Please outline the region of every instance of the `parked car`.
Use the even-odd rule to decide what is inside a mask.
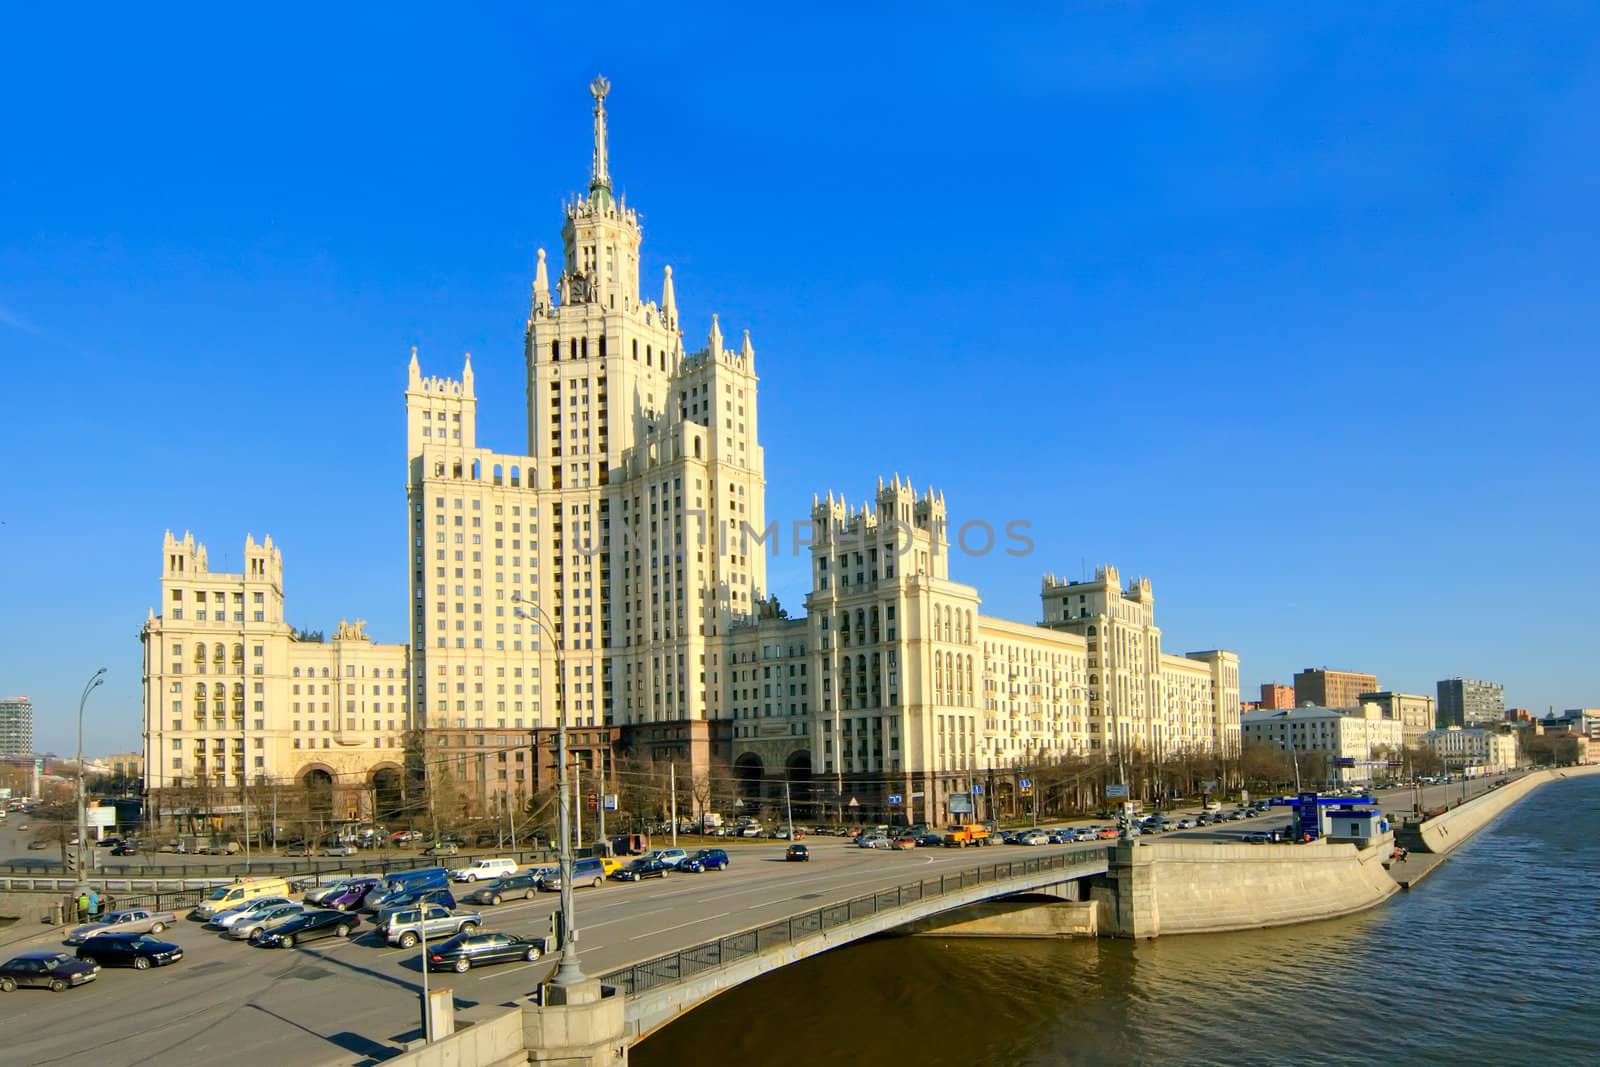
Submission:
[[[64,940],[68,944],[78,945],[91,938],[113,933],[120,934],[159,933],[178,921],[173,912],[160,912],[142,908],[131,908],[109,913],[96,922],[74,928]]]
[[[400,892],[384,899],[380,908],[376,909],[376,914],[380,916],[402,909],[415,907],[425,904],[436,904],[452,910],[458,903],[450,888],[425,888]]]
[[[205,927],[223,930],[229,929],[237,922],[258,913],[268,911],[274,908],[294,903],[289,897],[275,896],[256,899],[215,914],[205,923]]]
[[[22,954],[0,965],[0,992],[12,992],[19,988],[46,988],[58,993],[96,979],[101,968],[96,963],[77,959],[60,952],[41,951]]]
[[[805,862],[810,860],[811,856],[808,846],[802,843],[793,843],[786,848],[785,855],[785,861]]]
[[[662,860],[647,856],[636,859],[609,875],[612,879],[622,881],[640,881],[647,878],[663,878],[667,872],[673,868]]]
[[[516,872],[518,865],[515,859],[510,857],[478,858],[469,866],[451,870],[449,876],[453,882],[475,882],[479,880],[488,880]]]
[[[224,935],[233,940],[252,941],[258,935],[290,919],[307,912],[307,908],[302,904],[291,902],[285,902],[239,917],[229,924]]]
[[[292,916],[256,934],[251,940],[252,944],[262,947],[276,947],[291,948],[302,942],[328,937],[346,938],[361,921],[359,916],[336,910],[313,910]]]
[[[425,931],[429,940],[443,940],[458,934],[472,934],[482,926],[482,914],[475,912],[458,915],[438,904],[426,904],[416,908],[402,909],[387,916],[380,930],[389,945],[408,949],[415,946]]]
[[[573,861],[572,866],[574,889],[586,885],[598,888],[606,878],[618,868],[614,867],[608,872],[607,865],[599,858],[587,857]],[[539,877],[537,883],[540,888],[547,891],[558,891],[561,887],[561,873],[559,867],[549,869]]]
[[[1268,843],[1273,840],[1272,835],[1266,831],[1249,831],[1242,835],[1241,840],[1244,843],[1258,844],[1261,843]]]
[[[678,864],[678,869],[685,872],[696,873],[712,870],[724,870],[731,864],[727,852],[720,848],[703,848],[688,856]]]
[[[407,845],[420,841],[424,838],[423,832],[416,830],[401,830],[390,834],[389,840],[392,845],[400,846]]]
[[[669,868],[675,868],[689,857],[685,849],[678,848],[668,848],[664,849],[657,849],[647,854],[646,858],[658,860]]]
[[[922,835],[918,838],[917,843],[918,847],[925,847],[942,848],[943,844],[943,838],[942,834],[930,832]]]
[[[503,876],[474,889],[461,898],[466,903],[500,905],[505,899],[519,897],[526,899],[532,899],[537,893],[536,872],[530,871]]]
[[[892,847],[892,843],[886,835],[878,832],[873,832],[861,835],[857,842],[857,847],[868,849],[888,849]]]
[[[506,933],[484,933],[458,934],[429,949],[427,965],[430,971],[452,970],[463,974],[475,966],[514,961],[537,961],[547,949],[546,939]]]
[[[307,903],[314,904],[322,907],[348,911],[358,910],[367,898],[382,885],[382,880],[376,876],[363,876],[357,878],[347,879],[307,894],[305,898]]]
[[[326,857],[346,857],[354,855],[357,850],[355,845],[349,842],[337,842],[322,846],[321,854]]]
[[[1033,830],[1018,835],[1017,843],[1027,846],[1042,846],[1050,843],[1049,835],[1043,831]]]
[[[307,857],[313,854],[312,846],[305,842],[296,842],[287,846],[284,853],[285,857]]]
[[[424,856],[453,856],[458,854],[460,850],[457,843],[442,840],[432,844],[422,851]]]
[[[77,951],[78,959],[103,966],[124,965],[142,969],[174,963],[184,958],[180,945],[160,940],[149,934],[107,934],[95,938],[79,947]]]

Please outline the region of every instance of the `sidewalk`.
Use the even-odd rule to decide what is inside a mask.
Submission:
[[[1403,890],[1409,890],[1433,872],[1436,867],[1447,859],[1446,855],[1414,851],[1410,851],[1406,858],[1384,861],[1384,867]]]

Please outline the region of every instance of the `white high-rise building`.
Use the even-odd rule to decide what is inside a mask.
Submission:
[[[24,757],[33,755],[33,708],[31,700],[27,695],[0,699],[0,758]]]

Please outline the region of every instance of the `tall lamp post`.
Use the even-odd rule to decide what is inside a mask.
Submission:
[[[94,689],[103,684],[107,668],[103,666],[92,675],[81,694],[78,712],[77,774],[77,830],[76,877],[79,884],[79,891],[83,892],[85,879],[84,860],[87,838],[83,743],[83,714],[88,696]]]
[[[512,599],[515,605],[512,611],[515,617],[527,619],[539,626],[554,645],[560,692],[557,711],[558,820],[559,836],[560,905],[562,944],[559,966],[552,980],[553,985],[564,987],[577,985],[585,979],[579,963],[573,900],[570,794],[568,784],[564,648],[548,615],[540,605],[523,599],[520,592],[513,592]]]

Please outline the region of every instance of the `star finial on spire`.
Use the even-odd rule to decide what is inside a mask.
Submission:
[[[594,115],[594,142],[593,171],[591,181],[591,191],[602,188],[610,190],[608,162],[606,115],[604,100],[610,89],[610,82],[602,75],[598,75],[590,84],[590,91],[595,100]]]

